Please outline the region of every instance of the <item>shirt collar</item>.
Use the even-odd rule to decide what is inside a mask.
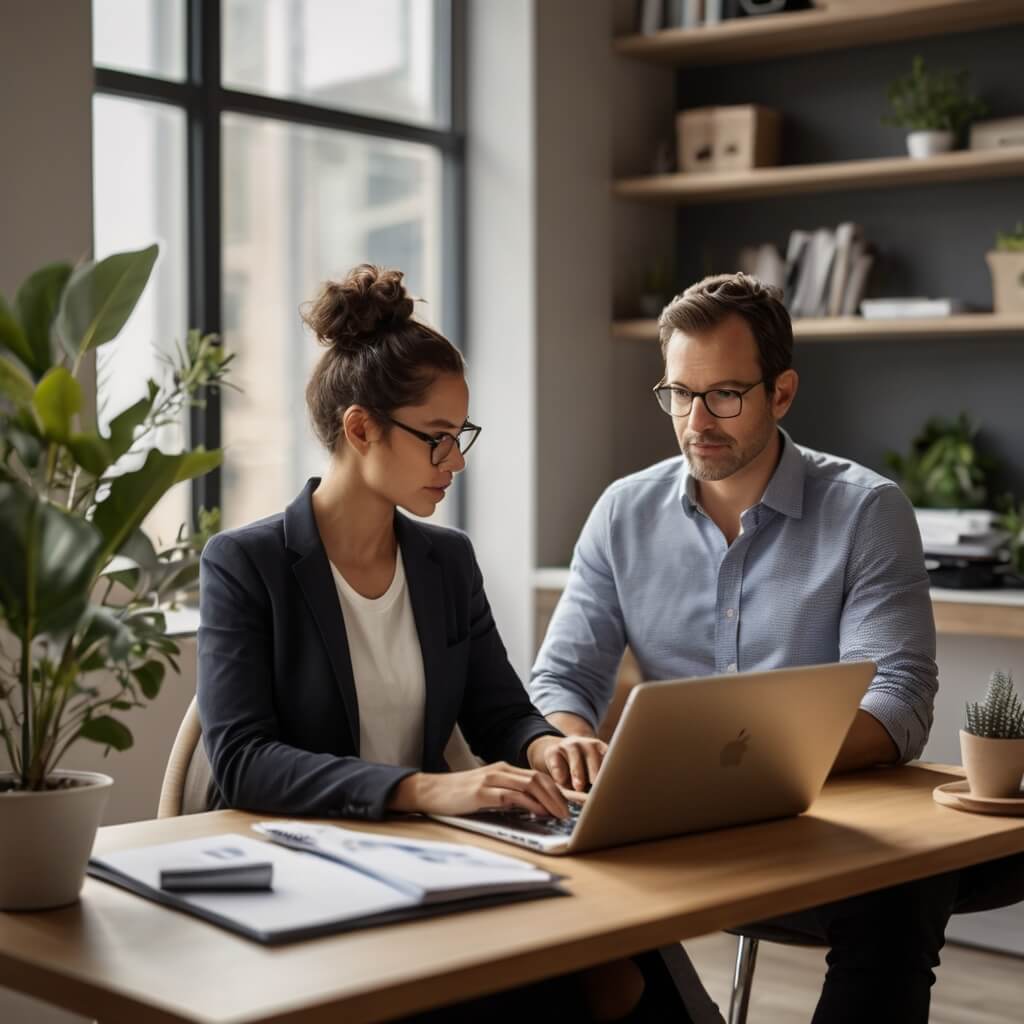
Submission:
[[[805,470],[802,456],[798,448],[784,429],[778,427],[782,445],[782,453],[778,464],[762,496],[761,504],[791,518],[800,519],[802,515]],[[690,475],[685,456],[682,461],[680,488],[680,497],[684,512],[691,517],[698,511],[697,494],[697,481]]]

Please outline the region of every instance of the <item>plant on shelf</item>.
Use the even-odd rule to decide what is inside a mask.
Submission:
[[[976,444],[977,428],[964,412],[953,420],[929,419],[920,434],[913,439],[910,454],[906,456],[893,452],[886,452],[885,463],[898,476],[900,485],[914,506],[920,508],[985,508],[989,500],[991,476],[999,466],[994,459],[978,451]]]
[[[1007,252],[1024,253],[1024,220],[1017,223],[1016,227],[1013,231],[1007,232],[998,232],[996,238],[996,251]]]
[[[167,359],[169,371],[163,384],[150,379],[141,398],[111,419],[104,435],[83,418],[82,372],[95,349],[115,339],[138,303],[157,257],[157,246],[75,266],[59,263],[41,268],[24,282],[9,305],[0,298],[0,614],[0,737],[12,771],[0,777],[0,909],[22,899],[35,906],[52,905],[53,892],[5,859],[4,835],[27,839],[15,816],[32,813],[29,797],[102,790],[100,812],[111,781],[104,776],[58,770],[62,759],[74,742],[86,739],[120,751],[132,745],[132,734],[120,715],[156,698],[168,667],[177,669],[178,646],[168,634],[162,606],[198,579],[198,552],[207,534],[216,527],[216,514],[205,513],[195,534],[180,531],[176,542],[158,552],[143,529],[143,521],[166,492],[176,484],[206,473],[220,463],[221,452],[200,447],[169,454],[154,446],[159,428],[179,422],[185,408],[201,403],[204,388],[223,384],[231,358],[212,336],[192,331]],[[56,829],[55,818],[74,819],[68,806],[43,801],[39,824]],[[63,902],[68,902],[70,880],[63,879]],[[49,842],[70,841],[65,837],[51,834]]]
[[[997,671],[992,673],[984,700],[966,703],[966,722],[960,733],[962,758],[972,795],[991,798],[1006,798],[1018,795],[1024,768],[1024,706],[1015,691],[1010,672]]]
[[[650,319],[658,318],[671,297],[671,276],[666,261],[658,258],[647,265],[642,275],[639,303],[641,315]]]
[[[968,91],[969,72],[965,70],[954,72],[929,72],[922,57],[918,55],[913,60],[911,71],[891,83],[888,89],[889,112],[882,121],[908,130],[908,149],[912,157],[927,157],[953,148],[971,121],[987,113],[987,105]]]
[[[986,254],[986,260],[989,266],[992,279],[994,311],[998,314],[1015,314],[1024,313],[1024,222],[1018,222],[1015,230],[1008,232],[999,232],[996,237],[995,248]]]
[[[1010,585],[1024,586],[1024,501],[1018,506],[1011,495],[1007,495],[1002,504],[1002,511],[997,526],[1008,533],[1009,569],[1003,580]]]

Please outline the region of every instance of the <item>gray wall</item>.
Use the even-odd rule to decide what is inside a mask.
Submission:
[[[0,248],[0,293],[10,297],[25,275],[46,262],[78,259],[88,255],[92,247],[91,100],[93,75],[91,49],[91,5],[87,3],[58,3],[35,0],[4,0],[0,28],[0,121],[4,126],[4,157],[0,174],[0,222],[3,226],[4,245]]]
[[[733,270],[737,248],[748,242],[773,241],[783,250],[790,230],[857,221],[881,252],[870,283],[871,295],[955,295],[981,308],[991,308],[991,284],[984,258],[998,230],[1009,228],[1024,216],[1024,182],[1020,178],[895,189],[865,190],[680,209],[678,213],[677,271],[680,286],[700,277],[709,263],[716,271]],[[1019,386],[1024,385],[1024,339],[909,340],[884,342],[798,345],[796,359],[803,387],[786,424],[799,442],[849,456],[884,471],[883,453],[889,449],[904,450],[927,417],[967,411],[982,424],[984,442],[1008,464],[1001,484],[1024,496],[1024,453],[1020,445],[1024,408]],[[677,106],[756,102],[785,111],[782,163],[820,162],[905,153],[902,129],[882,125],[887,83],[907,70],[917,53],[934,69],[970,69],[972,88],[989,103],[991,118],[1024,113],[1024,81],[1021,77],[1024,25],[1009,28],[725,68],[684,69],[676,75]]]

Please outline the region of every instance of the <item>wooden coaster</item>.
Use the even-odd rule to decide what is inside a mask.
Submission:
[[[933,791],[933,799],[938,803],[955,809],[977,813],[1010,816],[1024,816],[1024,790],[1020,796],[1013,798],[992,798],[971,796],[968,783],[965,779],[938,786]]]

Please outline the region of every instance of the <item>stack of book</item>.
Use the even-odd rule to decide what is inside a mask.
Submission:
[[[791,316],[800,318],[855,315],[866,290],[868,278],[874,262],[874,251],[865,239],[861,227],[855,223],[845,222],[833,229],[821,228],[814,231],[795,230],[790,234],[785,261],[785,297]]]
[[[921,534],[927,568],[933,585],[960,589],[996,587],[1002,582],[998,570],[1006,561],[1005,549],[1010,535],[998,527],[998,513],[988,510],[948,510],[916,509],[915,513]]]

